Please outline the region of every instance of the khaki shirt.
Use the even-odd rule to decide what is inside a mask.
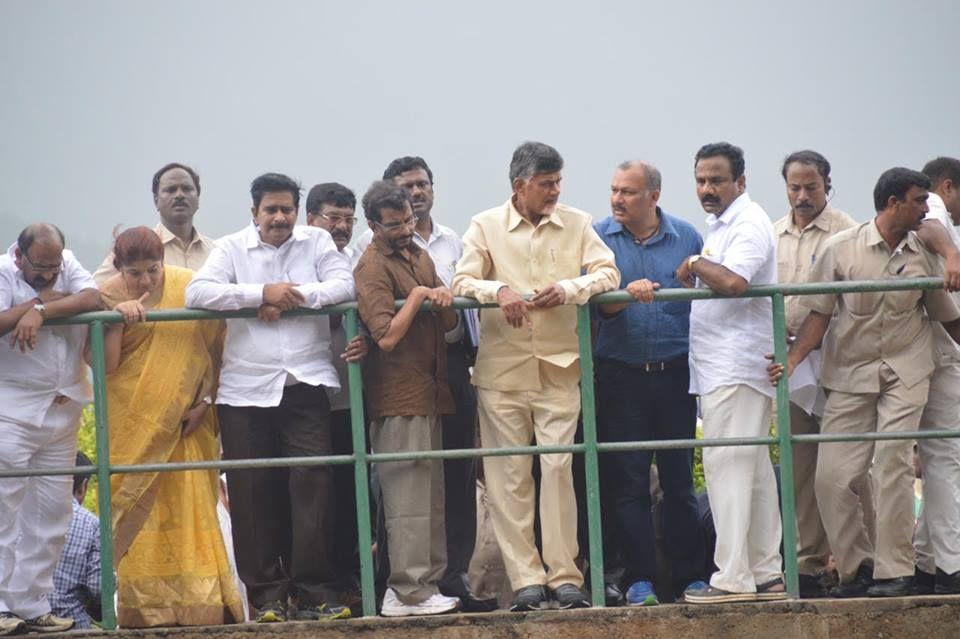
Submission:
[[[960,309],[944,289],[815,295],[801,297],[804,307],[825,314],[837,313],[824,340],[822,382],[824,388],[854,393],[875,393],[880,391],[879,374],[881,364],[886,363],[909,388],[929,377],[934,369],[931,327],[923,311],[934,321],[950,321],[960,317]],[[871,220],[835,235],[827,241],[810,274],[811,281],[899,280],[942,275],[942,269],[935,255],[926,250],[912,231],[891,251],[876,226],[875,221]]]
[[[439,315],[432,312],[418,312],[404,337],[387,353],[374,345],[365,359],[363,368],[364,388],[370,420],[389,416],[432,416],[454,413],[454,404],[447,380],[447,358],[444,332]],[[397,311],[394,300],[406,298],[416,286],[438,287],[443,286],[429,253],[411,242],[409,260],[376,238],[360,258],[354,271],[359,314],[375,343],[385,336]]]
[[[194,235],[190,243],[185,245],[183,241],[168,230],[163,224],[159,222],[154,230],[160,238],[164,246],[164,264],[197,271],[205,262],[214,247],[214,240],[199,233],[194,227]],[[113,263],[115,255],[111,250],[94,274],[94,281],[101,287],[107,280],[118,272]]]
[[[825,209],[802,230],[797,227],[791,212],[774,223],[774,229],[777,240],[778,280],[780,284],[793,284],[811,282],[810,274],[821,253],[826,240],[841,231],[856,226],[857,222],[846,213],[828,205]],[[796,335],[809,310],[801,305],[801,296],[786,296],[785,301],[786,323],[788,333]]]
[[[498,289],[507,285],[522,296],[557,282],[566,292],[565,304],[551,309],[530,311],[530,325],[518,329],[510,326],[499,309],[484,309],[481,313],[480,345],[472,381],[478,387],[505,391],[541,389],[538,359],[565,369],[578,360],[577,315],[575,304],[584,304],[595,294],[616,289],[621,281],[613,254],[592,227],[592,218],[588,213],[560,204],[535,226],[520,215],[509,199],[504,205],[476,214],[463,238],[464,250],[453,280],[454,294],[474,298],[482,303],[496,303]]]

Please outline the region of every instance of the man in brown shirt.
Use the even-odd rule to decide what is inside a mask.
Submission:
[[[370,351],[364,371],[364,384],[371,420],[371,446],[375,454],[442,449],[440,415],[453,413],[453,400],[447,384],[445,333],[458,323],[450,290],[442,286],[430,255],[411,241],[415,222],[407,191],[391,182],[374,182],[361,202],[374,238],[354,269],[360,314],[376,347]],[[429,615],[452,611],[459,605],[459,598],[441,595],[437,585],[446,567],[443,468],[441,460],[380,463],[378,471],[384,509],[391,571],[380,614],[387,616]],[[419,312],[424,300],[432,303],[433,311]],[[394,299],[406,299],[398,311]]]
[[[828,392],[822,423],[823,433],[916,432],[934,368],[931,320],[940,322],[955,341],[960,341],[960,309],[944,289],[814,295],[804,297],[803,304],[810,309],[788,354],[788,374],[823,340],[824,363],[821,383]],[[908,440],[829,442],[820,446],[815,485],[821,516],[842,582],[830,592],[834,597],[913,595],[914,558],[912,542],[914,497],[912,443]],[[943,274],[937,258],[924,248],[915,233],[927,211],[929,179],[919,172],[896,167],[882,174],[873,192],[877,218],[839,233],[827,241],[810,277],[812,281],[899,280]],[[864,521],[862,486],[868,470],[872,473],[878,523],[875,543],[868,536]],[[775,364],[769,367],[771,381],[777,382],[784,368]]]
[[[811,281],[811,273],[822,253],[825,242],[839,232],[858,225],[850,216],[830,205],[827,199],[832,190],[829,161],[817,151],[803,150],[791,154],[785,159],[782,169],[790,211],[774,224],[777,243],[778,280],[782,284],[805,283]],[[824,596],[823,578],[831,552],[821,520],[814,489],[814,480],[817,463],[818,443],[794,444],[793,465],[796,489],[796,511],[798,535],[797,550],[801,598]],[[790,424],[792,434],[815,434],[820,432],[820,419],[792,401],[790,407]],[[796,335],[809,310],[801,306],[802,296],[789,296],[784,299],[788,335]],[[817,363],[821,354],[815,350]]]

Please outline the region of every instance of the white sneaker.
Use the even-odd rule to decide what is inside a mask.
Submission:
[[[459,607],[460,602],[459,598],[445,596],[439,593],[434,594],[427,599],[417,604],[406,604],[399,600],[393,588],[387,588],[381,607],[381,615],[387,617],[421,616],[441,614],[454,611]]]
[[[26,626],[25,621],[12,613],[5,611],[0,612],[0,636],[3,636],[17,634],[25,630]]]

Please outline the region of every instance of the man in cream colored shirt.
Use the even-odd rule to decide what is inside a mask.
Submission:
[[[919,451],[923,475],[923,508],[919,517],[914,539],[916,558],[915,586],[920,593],[960,594],[960,439],[919,439]],[[928,399],[920,421],[920,430],[960,430],[960,350],[943,328],[933,323],[936,368],[931,378]],[[956,225],[960,218],[960,159],[941,157],[928,162],[922,171],[931,181],[931,189],[927,203],[930,209],[925,219],[938,221],[946,228],[954,244],[960,247],[960,234]],[[954,292],[954,301],[960,301]]]
[[[155,229],[164,246],[164,264],[197,270],[202,266],[214,245],[211,239],[203,235],[195,228],[193,221],[199,205],[200,184],[198,174],[191,167],[178,163],[170,163],[158,170],[152,178],[152,189],[154,202],[161,219]],[[117,273],[114,262],[112,249],[93,276],[99,286]]]
[[[806,283],[827,239],[839,232],[857,225],[850,216],[828,204],[828,196],[831,192],[830,162],[817,151],[803,150],[791,154],[785,159],[782,169],[790,211],[773,225],[777,240],[778,281],[782,284]],[[814,488],[818,443],[796,443],[793,448],[793,466],[796,489],[796,509],[798,536],[797,552],[801,598],[826,596],[824,577],[830,555],[830,550],[820,517]],[[790,402],[791,433],[796,434],[819,434],[821,421],[816,414],[809,413],[797,403]],[[786,296],[785,303],[787,330],[789,335],[795,335],[808,311],[801,306],[801,296]]]
[[[504,204],[476,215],[464,237],[464,251],[453,280],[454,293],[501,306],[499,311],[487,309],[481,316],[480,346],[472,380],[477,389],[481,439],[484,447],[522,446],[531,444],[572,444],[580,409],[576,304],[585,304],[592,295],[618,288],[620,277],[613,254],[593,229],[591,215],[558,203],[563,160],[556,150],[542,143],[526,142],[515,149],[509,174],[514,195]],[[547,602],[546,585],[561,609],[590,606],[581,589],[584,578],[574,562],[578,552],[576,511],[570,454],[541,455],[540,509],[543,556],[537,550],[533,530],[535,499],[531,456],[489,457],[483,460],[494,528],[511,584],[516,593],[511,611],[537,610]]]

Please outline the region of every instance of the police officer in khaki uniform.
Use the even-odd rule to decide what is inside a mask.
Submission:
[[[820,153],[809,149],[790,154],[784,161],[782,169],[790,211],[773,225],[777,240],[778,278],[780,284],[805,283],[811,281],[810,275],[828,239],[839,232],[858,225],[852,217],[828,204],[828,196],[832,191],[829,161]],[[798,532],[798,563],[801,598],[825,596],[823,576],[830,556],[830,549],[818,509],[814,487],[818,447],[816,443],[794,444],[793,467],[796,490],[796,512]],[[820,432],[820,421],[817,415],[809,413],[798,405],[790,402],[790,424],[792,434],[816,434]],[[809,311],[801,305],[802,296],[789,296],[784,299],[788,335],[795,336]]]
[[[810,309],[788,354],[787,369],[789,374],[823,339],[824,361],[822,383],[828,394],[822,424],[823,433],[916,432],[934,368],[931,325],[927,320],[939,321],[955,341],[960,341],[960,309],[943,289],[817,295],[805,297],[802,304]],[[823,524],[836,559],[841,582],[830,594],[835,597],[870,596],[904,596],[913,593],[913,480],[912,447],[909,440],[824,443],[820,448],[815,487]],[[811,281],[898,280],[942,275],[938,258],[926,250],[915,234],[927,210],[929,179],[919,172],[896,167],[882,174],[873,192],[877,218],[840,233],[828,240],[811,274]],[[878,521],[882,521],[873,544],[865,527],[860,492],[871,462]],[[770,365],[770,380],[775,383],[783,374],[783,366]]]

